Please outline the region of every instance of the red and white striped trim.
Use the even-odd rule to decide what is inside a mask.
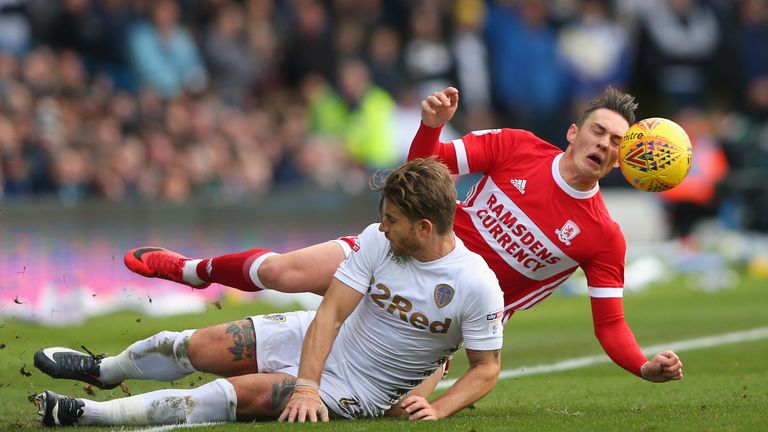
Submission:
[[[457,167],[457,173],[460,175],[465,175],[470,173],[468,165],[468,162],[465,145],[462,139],[456,139],[452,141],[456,155]]]
[[[505,310],[516,309],[514,310],[527,309],[533,306],[545,298],[549,295],[573,273],[569,273],[550,283],[543,286],[510,304],[505,306]]]

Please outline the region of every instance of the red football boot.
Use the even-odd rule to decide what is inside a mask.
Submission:
[[[158,247],[151,247],[145,246],[128,251],[124,257],[124,262],[127,268],[133,272],[146,277],[154,277],[164,279],[183,284],[199,289],[208,287],[211,284],[207,282],[199,285],[194,285],[183,280],[183,268],[184,264],[189,258],[177,253]]]

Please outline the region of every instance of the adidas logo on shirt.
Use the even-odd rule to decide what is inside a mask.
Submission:
[[[525,187],[527,183],[527,180],[523,179],[511,179],[510,182],[521,194],[525,194]]]

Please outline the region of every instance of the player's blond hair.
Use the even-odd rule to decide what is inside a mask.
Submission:
[[[607,109],[615,112],[622,116],[630,125],[635,124],[635,112],[638,107],[634,96],[624,93],[613,87],[609,86],[598,96],[592,100],[587,108],[581,115],[576,122],[577,126],[581,127],[589,115],[593,112],[599,109]]]
[[[386,201],[396,205],[413,223],[425,218],[433,223],[438,234],[446,234],[452,229],[456,206],[457,194],[450,172],[445,165],[434,157],[424,159],[419,158],[404,164],[386,174],[384,179],[380,174],[372,176],[369,183],[372,190],[381,192],[382,202]]]

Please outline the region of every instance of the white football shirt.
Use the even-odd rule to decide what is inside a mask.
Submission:
[[[428,262],[393,256],[389,242],[373,223],[359,236],[357,249],[341,264],[334,277],[363,294],[363,299],[341,328],[328,359],[323,380],[332,381],[346,377],[346,382],[328,383],[347,386],[352,392],[348,401],[341,401],[353,411],[359,409],[374,415],[380,415],[412,388],[429,376],[462,346],[474,350],[498,350],[502,345],[503,296],[495,275],[480,256],[468,250],[457,237],[455,249],[444,257]]]

